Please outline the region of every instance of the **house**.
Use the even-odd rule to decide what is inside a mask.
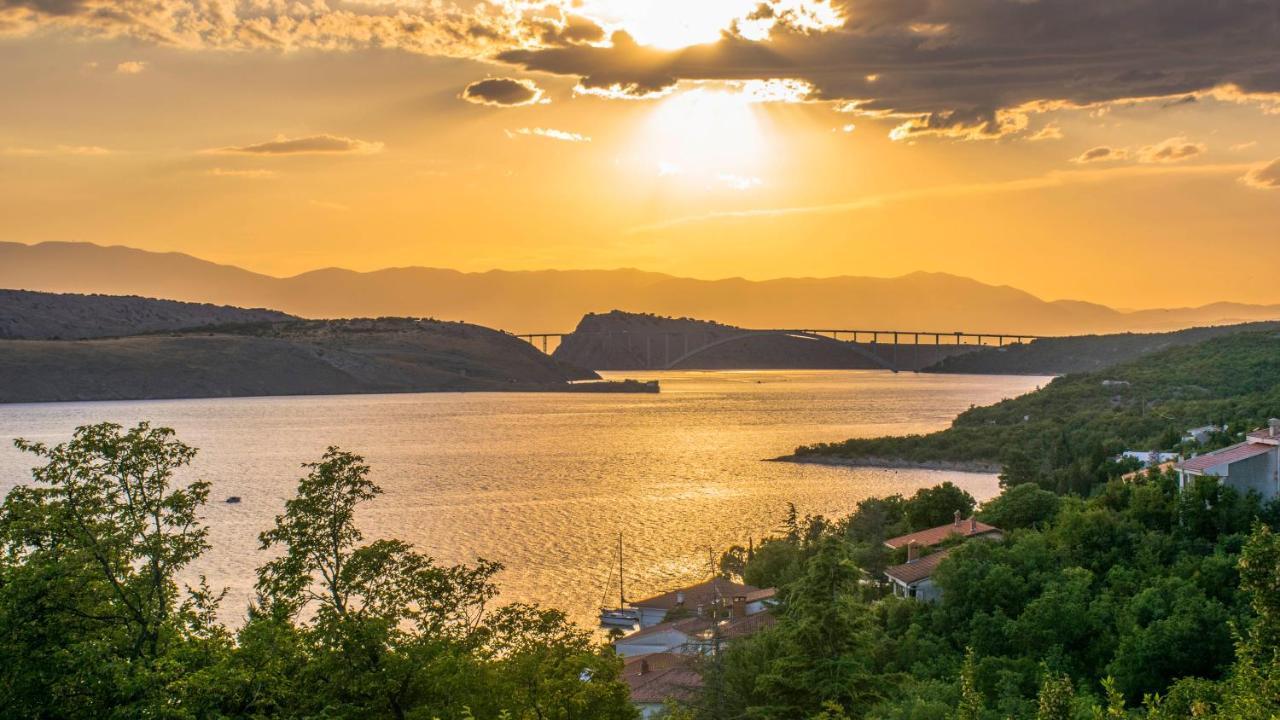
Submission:
[[[629,688],[631,701],[639,712],[642,720],[647,720],[661,714],[669,700],[684,701],[693,700],[702,685],[702,679],[695,666],[696,659],[689,655],[669,653],[659,653],[629,658],[624,663],[622,678]]]
[[[745,603],[738,603],[730,617],[693,617],[661,623],[614,642],[615,649],[624,659],[623,679],[629,687],[631,700],[645,720],[660,715],[669,700],[691,700],[703,683],[696,666],[699,658],[716,654],[725,645],[776,624],[776,615],[768,612],[745,615]]]
[[[950,554],[950,548],[922,557],[917,557],[915,544],[908,546],[908,562],[885,569],[885,575],[893,587],[893,593],[897,597],[914,599],[921,602],[935,602],[941,598],[941,590],[933,583],[932,576],[940,562]]]
[[[763,611],[775,592],[773,589],[762,589],[732,581],[721,576],[705,582],[676,590],[643,600],[630,603],[631,607],[640,612],[640,628],[647,628],[663,622],[668,614],[678,611],[697,612],[699,608],[707,609],[724,605],[739,597],[747,597],[747,613],[752,614]]]
[[[967,538],[974,537],[983,537],[987,539],[1001,539],[1003,535],[1001,530],[976,520],[976,518],[962,519],[961,511],[956,511],[953,523],[889,539],[884,542],[887,547],[895,549],[912,546],[919,548],[927,548],[936,546],[956,536]]]
[[[737,596],[727,616],[722,612],[708,612],[651,626],[614,641],[615,650],[625,658],[666,653],[694,655],[715,653],[720,645],[751,634],[776,622],[776,616],[767,612],[749,613],[745,596]]]
[[[1179,475],[1179,487],[1184,488],[1197,477],[1215,477],[1221,483],[1234,489],[1241,493],[1256,492],[1266,501],[1280,496],[1280,420],[1272,419],[1267,428],[1248,433],[1244,442],[1219,450],[1196,456],[1179,463],[1175,467]]]
[[[1205,443],[1214,433],[1219,432],[1224,429],[1216,425],[1208,425],[1190,429],[1185,432],[1182,438],[1182,442],[1201,444]]]
[[[937,546],[953,538],[999,540],[1003,538],[1003,531],[993,526],[977,521],[974,516],[964,520],[961,513],[956,511],[953,523],[889,539],[883,544],[892,549],[907,548],[907,562],[887,568],[884,574],[892,585],[895,596],[914,599],[923,602],[935,602],[941,597],[941,591],[933,584],[932,576],[938,565],[951,552],[951,548],[923,556],[919,555],[921,550]]]
[[[1177,465],[1177,461],[1167,461],[1153,467],[1144,467],[1140,469],[1126,473],[1120,476],[1121,481],[1129,482],[1149,476],[1153,473],[1157,475],[1162,474],[1168,470],[1172,469]]]
[[[1148,468],[1160,465],[1161,464],[1178,460],[1180,456],[1176,453],[1170,452],[1146,451],[1125,451],[1120,455],[1113,459],[1118,462],[1125,459],[1131,459],[1139,461],[1143,467]]]

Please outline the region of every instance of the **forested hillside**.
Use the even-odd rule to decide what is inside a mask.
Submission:
[[[832,459],[856,463],[861,460],[889,458],[914,462],[959,461],[1002,463],[1005,474],[1020,481],[1035,481],[1057,491],[1085,493],[1117,470],[1107,458],[1126,449],[1173,449],[1186,429],[1210,423],[1229,426],[1236,433],[1264,424],[1269,417],[1280,415],[1280,333],[1264,331],[1241,333],[1150,355],[1098,372],[1070,375],[1055,379],[1043,389],[987,407],[974,408],[958,416],[949,429],[926,435],[861,439],[798,448],[794,459]]]
[[[949,430],[925,436],[862,440],[805,449],[801,453],[849,458],[1005,459],[1001,495],[981,505],[954,485],[862,501],[848,518],[799,517],[794,509],[783,533],[753,547],[732,549],[721,558],[721,570],[759,586],[781,586],[784,605],[777,624],[701,664],[705,689],[680,712],[696,720],[764,719],[865,720],[1272,720],[1280,715],[1280,535],[1280,504],[1199,477],[1182,489],[1172,470],[1118,477],[1127,468],[1106,459],[1116,447],[1172,447],[1185,428],[1214,421],[1230,426],[1209,444],[1229,443],[1236,430],[1250,429],[1280,412],[1280,335],[1256,331],[1176,348],[1098,373],[1068,376],[1022,398],[968,411]],[[887,566],[907,562],[907,548],[887,549],[887,538],[951,523],[952,513],[970,514],[1004,531],[1004,538],[964,540],[957,536],[923,552],[948,551],[931,575],[941,599],[933,604],[891,595],[884,573]]]

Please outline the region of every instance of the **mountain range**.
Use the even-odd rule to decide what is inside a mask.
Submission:
[[[0,242],[0,288],[58,292],[132,295],[200,303],[269,308],[305,318],[408,316],[464,321],[518,333],[571,331],[583,315],[613,310],[710,319],[736,326],[762,328],[881,329],[1049,335],[1168,330],[1186,327],[1280,319],[1280,307],[1220,302],[1202,307],[1125,311],[1082,301],[1045,301],[1025,291],[948,274],[920,272],[894,278],[855,277],[699,280],[631,269],[461,272],[449,269],[410,267],[361,272],[328,267],[283,279],[178,253],[160,253],[124,247],[64,242],[28,244]]]

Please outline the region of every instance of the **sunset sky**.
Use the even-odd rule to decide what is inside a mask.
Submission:
[[[0,0],[0,241],[71,240],[179,251],[280,276],[331,265],[360,270],[416,264],[465,270],[634,267],[702,278],[905,274],[917,270],[944,271],[1022,288],[1049,299],[1076,298],[1135,308],[1235,301],[1280,303],[1280,2],[1273,0],[496,0]]]

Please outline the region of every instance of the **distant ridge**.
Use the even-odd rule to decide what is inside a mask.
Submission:
[[[1045,301],[1018,289],[940,273],[916,273],[896,278],[842,277],[751,281],[739,278],[712,281],[683,278],[638,270],[520,271],[463,272],[433,268],[397,268],[365,273],[339,269],[318,270],[287,278],[277,278],[176,253],[158,253],[117,246],[56,242],[35,244],[0,243],[0,287],[43,291],[131,295],[245,307],[265,307],[306,318],[406,316],[459,320],[516,332],[568,332],[584,314],[619,309],[635,313],[713,318],[725,324],[755,328],[817,327],[1018,333],[1052,335],[1174,330],[1186,327],[1280,319],[1280,307],[1222,303],[1202,307],[1122,312],[1097,304],[1074,301]]]
[[[1243,324],[1193,328],[1165,333],[1128,333],[1039,339],[1026,344],[987,348],[976,352],[949,357],[923,370],[927,372],[962,374],[1055,375],[1097,371],[1171,348],[1195,344],[1215,338],[1242,333],[1280,330],[1279,322],[1259,322]]]

